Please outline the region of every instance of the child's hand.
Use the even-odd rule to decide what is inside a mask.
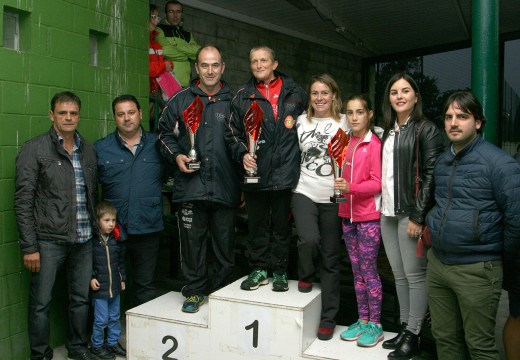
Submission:
[[[92,279],[90,283],[90,285],[93,291],[94,289],[95,291],[100,289],[100,285],[97,279]]]
[[[126,287],[125,283],[123,280],[121,283],[121,290],[124,291]]]
[[[349,185],[347,181],[343,178],[338,178],[334,179],[334,189],[338,189],[346,193],[350,192],[349,191]]]

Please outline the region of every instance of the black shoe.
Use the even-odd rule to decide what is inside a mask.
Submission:
[[[394,350],[398,348],[403,338],[404,333],[405,329],[406,331],[407,323],[402,323],[400,329],[398,333],[398,335],[391,339],[387,340],[383,342],[382,347],[385,349],[390,349]]]
[[[98,359],[113,359],[115,358],[114,354],[113,354],[105,348],[105,346],[98,347],[100,348],[91,347],[91,353]]]
[[[408,360],[413,358],[414,356],[419,355],[420,351],[419,344],[419,335],[414,334],[407,330],[405,330],[404,333],[403,338],[399,347],[395,350],[388,354],[388,360]]]
[[[86,351],[82,353],[70,354],[69,352],[68,356],[68,359],[71,360],[97,360],[97,358],[87,351]]]
[[[114,344],[116,345],[111,346],[107,344],[106,347],[107,350],[113,354],[117,356],[127,357],[126,356],[126,350],[118,343]]]

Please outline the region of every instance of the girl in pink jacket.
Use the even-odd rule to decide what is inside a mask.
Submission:
[[[383,330],[380,323],[382,296],[382,288],[377,269],[377,257],[381,240],[380,221],[381,187],[381,141],[373,131],[372,119],[373,113],[368,95],[357,94],[350,97],[345,103],[345,108],[348,122],[351,129],[349,143],[345,150],[342,177],[335,180],[335,188],[342,190],[347,200],[339,205],[339,215],[342,219],[343,236],[349,255],[352,267],[359,317],[358,321],[347,328],[340,336],[343,340],[352,341],[357,340],[357,346],[370,347],[377,345],[383,338]]]

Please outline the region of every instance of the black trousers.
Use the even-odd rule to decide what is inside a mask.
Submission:
[[[248,248],[250,255],[249,263],[252,268],[270,269],[280,272],[286,272],[288,261],[289,247],[291,231],[289,221],[291,194],[291,190],[271,191],[244,192],[248,217],[248,225],[249,229]],[[272,234],[273,242],[270,247],[271,230]]]
[[[321,288],[322,305],[320,327],[334,328],[336,324],[335,317],[339,311],[340,297],[340,255],[345,252],[341,244],[341,219],[338,215],[338,205],[333,203],[315,203],[307,197],[301,194],[295,193],[292,199],[292,210],[295,220],[297,230],[299,235],[298,246],[299,259],[298,272],[300,280],[312,282],[315,273],[319,269]]]
[[[181,204],[178,213],[179,230],[181,247],[182,269],[183,274],[187,281],[187,285],[183,287],[182,294],[186,297],[197,294],[206,295],[226,285],[231,281],[234,270],[235,226],[235,208],[208,201],[195,201]],[[208,275],[207,248],[208,230],[211,234],[211,243],[215,257],[212,275]]]

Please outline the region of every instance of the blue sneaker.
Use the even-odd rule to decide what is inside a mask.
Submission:
[[[204,304],[206,298],[202,295],[192,295],[187,298],[184,302],[182,307],[182,311],[188,313],[195,313],[199,310],[200,306]]]
[[[357,340],[368,327],[368,324],[366,324],[362,323],[361,319],[358,319],[358,321],[350,326],[339,335],[342,340],[351,341]]]
[[[259,286],[268,284],[267,271],[258,269],[255,269],[257,270],[252,271],[248,278],[244,280],[241,284],[241,289],[246,290],[255,290],[259,288]]]
[[[357,345],[361,347],[372,347],[376,345],[384,339],[384,335],[383,330],[380,324],[376,324],[372,322],[369,322],[365,330],[357,340]]]

